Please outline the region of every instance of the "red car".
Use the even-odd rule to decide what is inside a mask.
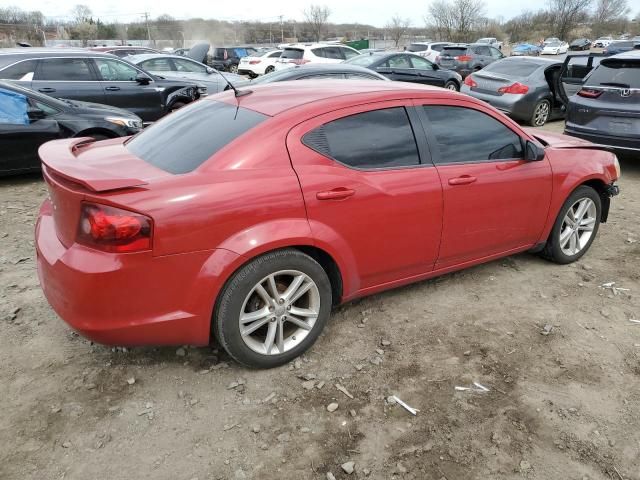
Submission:
[[[487,104],[456,92],[392,82],[311,80],[258,86],[238,97],[229,92],[206,98],[171,114],[134,137],[93,143],[91,139],[58,140],[46,144],[39,149],[50,197],[42,205],[36,228],[38,272],[47,299],[59,315],[82,335],[101,343],[119,345],[206,345],[214,336],[235,360],[250,367],[272,367],[289,361],[311,347],[328,320],[332,306],[357,298],[523,251],[535,251],[558,263],[570,263],[580,258],[592,244],[600,223],[605,222],[620,173],[616,156],[575,138],[523,129]]]

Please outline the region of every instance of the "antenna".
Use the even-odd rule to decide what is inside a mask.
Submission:
[[[251,94],[254,91],[250,90],[239,90],[224,76],[220,70],[216,70],[218,74],[220,74],[227,84],[234,92],[236,98],[237,98]]]

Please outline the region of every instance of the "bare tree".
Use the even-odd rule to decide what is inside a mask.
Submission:
[[[452,5],[453,9],[453,16],[455,20],[457,36],[458,41],[472,40],[470,37],[477,23],[483,15],[485,6],[483,0],[454,0]]]
[[[587,19],[592,0],[548,0],[550,13],[554,21],[554,32],[559,38],[564,40],[568,38],[572,30],[582,21]]]
[[[484,20],[483,15],[485,5],[483,0],[436,0],[429,5],[428,15],[425,19],[427,25],[431,25],[433,29],[437,32],[441,40],[469,41],[475,32],[476,28],[480,22]]]
[[[82,4],[78,4],[73,7],[71,12],[73,16],[75,23],[79,24],[91,21],[92,14],[92,10],[87,6]]]
[[[424,18],[426,25],[434,30],[439,40],[453,40],[453,21],[452,12],[450,6],[446,0],[436,0],[429,5],[428,10],[428,14]]]
[[[388,32],[390,37],[394,42],[396,48],[398,48],[400,42],[410,27],[411,21],[409,18],[402,18],[397,15],[394,15],[385,27]]]
[[[627,0],[598,0],[596,6],[592,22],[592,31],[594,36],[598,36],[613,31],[621,29],[621,25],[626,24],[630,10],[628,6]]]
[[[325,4],[324,6],[318,5],[311,5],[303,11],[305,19],[317,42],[320,42],[322,38],[323,31],[327,25],[331,11]]]

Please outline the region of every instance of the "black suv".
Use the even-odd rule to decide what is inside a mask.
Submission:
[[[151,74],[113,55],[83,50],[72,50],[23,48],[0,50],[0,79],[11,80],[20,85],[54,97],[105,104],[131,111],[147,122],[153,122],[167,113],[195,100],[207,90],[194,83],[174,80],[168,80]]]
[[[241,58],[254,55],[257,51],[254,47],[244,47],[240,46],[238,47],[222,47],[214,48],[212,58],[210,64],[214,69],[236,73],[238,70],[238,65]]]
[[[464,78],[475,71],[478,71],[493,62],[501,59],[505,57],[500,50],[485,44],[459,44],[444,46],[436,61],[443,68],[456,71]]]

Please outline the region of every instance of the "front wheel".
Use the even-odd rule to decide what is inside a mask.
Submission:
[[[275,69],[275,67],[273,66],[268,66],[265,70],[265,74],[268,74],[274,71]]]
[[[529,124],[535,127],[539,127],[544,125],[548,120],[550,115],[551,109],[551,103],[547,100],[541,100],[535,104],[531,118],[529,119]]]
[[[233,64],[229,66],[229,72],[235,74],[239,73],[238,72],[238,66]]]
[[[214,334],[223,348],[238,362],[248,367],[269,368],[287,363],[311,347],[328,321],[332,303],[331,285],[324,269],[312,258],[297,250],[287,249],[268,253],[253,260],[238,271],[225,286],[218,300],[214,317]]]
[[[560,211],[552,230],[542,255],[558,264],[567,264],[576,261],[585,254],[594,240],[599,227],[601,215],[601,198],[593,188],[584,185],[579,187],[568,197]]]
[[[459,87],[460,88],[456,82],[454,81],[449,81],[445,83],[444,88],[450,90],[455,91],[459,91]]]

